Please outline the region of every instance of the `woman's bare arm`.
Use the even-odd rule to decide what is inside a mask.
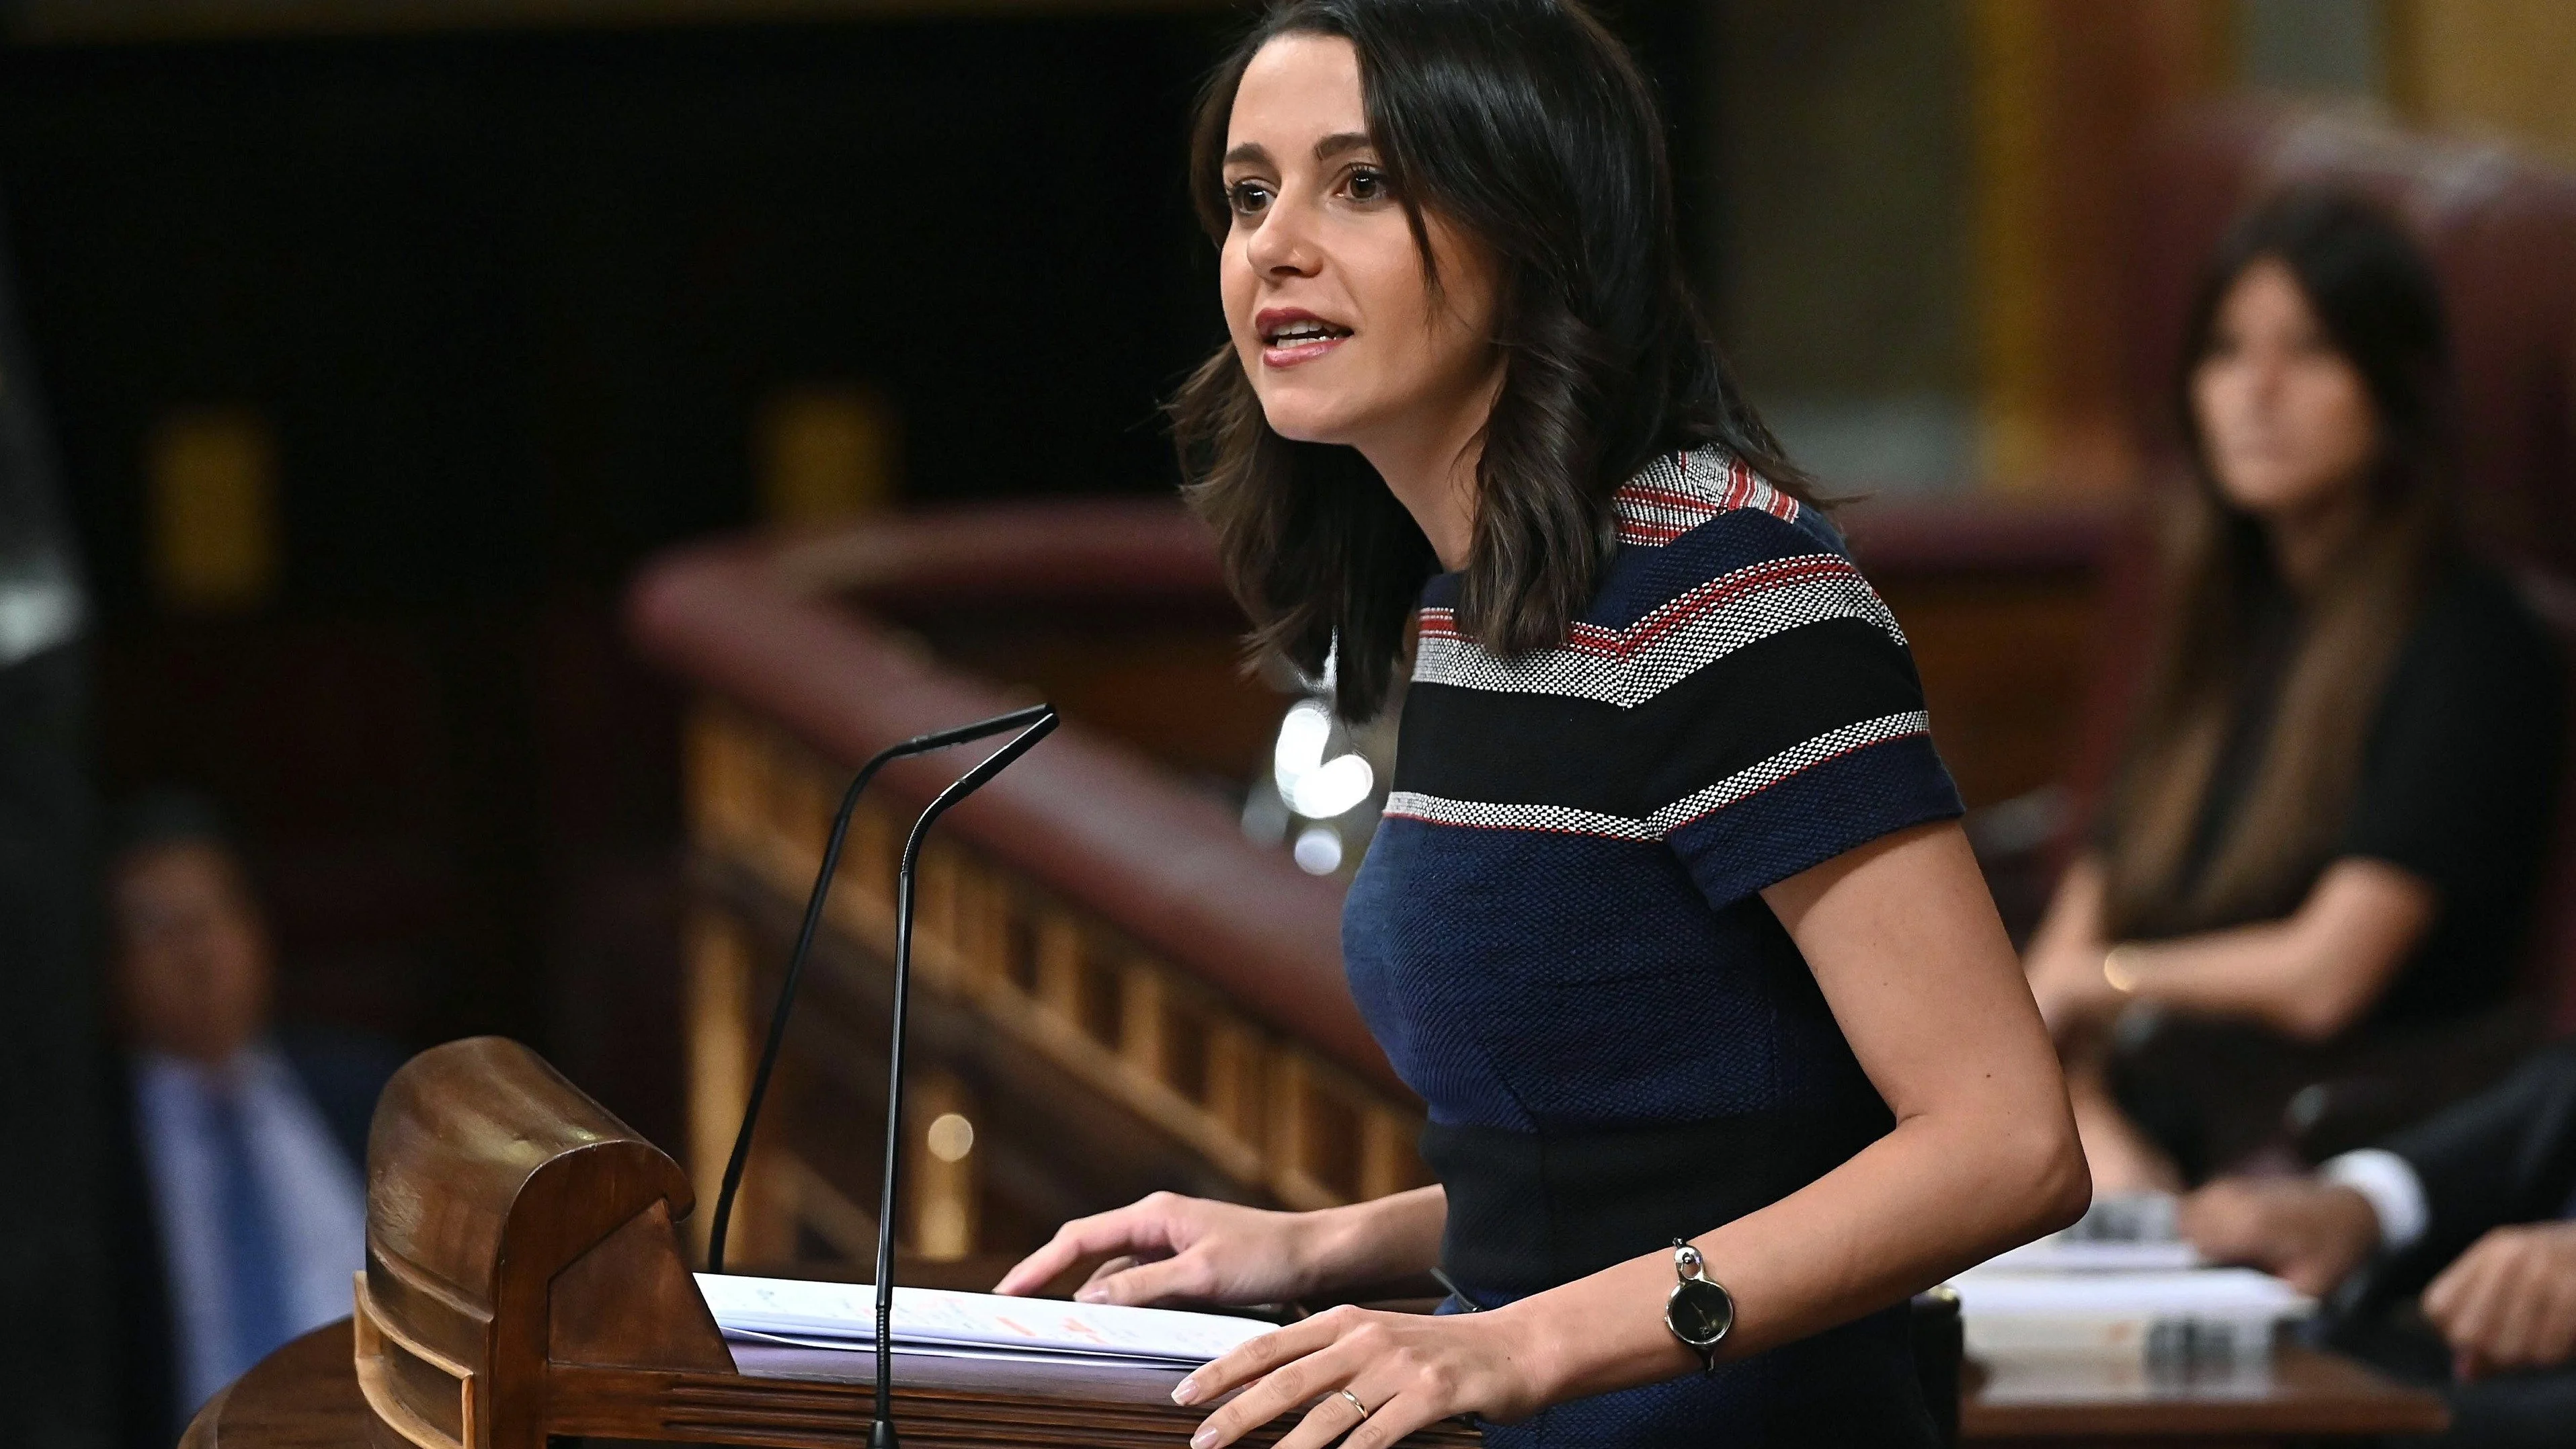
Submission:
[[[2091,1195],[2054,1054],[1963,832],[1942,823],[1900,832],[1775,885],[1763,895],[1801,949],[1858,1060],[1896,1117],[1895,1130],[1814,1185],[1698,1240],[1715,1276],[1737,1271],[1746,1337],[1740,1353],[1794,1339],[1904,1295],[2080,1216]]]
[[[2295,912],[2283,920],[2121,948],[2117,966],[2129,992],[2117,990],[2103,970],[2100,867],[2088,859],[2072,867],[2030,952],[2033,987],[2052,1025],[2060,1031],[2113,1014],[2128,999],[2156,1002],[2199,1013],[2253,1018],[2303,1040],[2331,1039],[2367,1012],[2432,925],[2438,901],[2434,888],[2413,873],[2377,860],[2347,857],[2330,865]]]

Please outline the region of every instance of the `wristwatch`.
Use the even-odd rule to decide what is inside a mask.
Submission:
[[[1715,1372],[1717,1350],[1733,1327],[1736,1306],[1728,1289],[1706,1275],[1703,1257],[1686,1239],[1674,1239],[1677,1282],[1668,1295],[1665,1313],[1666,1326],[1682,1343],[1702,1356],[1705,1372]]]

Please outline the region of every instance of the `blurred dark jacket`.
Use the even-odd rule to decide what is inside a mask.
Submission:
[[[2413,1168],[2427,1206],[2426,1229],[2414,1243],[2358,1274],[2338,1293],[2320,1326],[2327,1343],[2443,1393],[2452,1413],[2451,1429],[2425,1444],[2425,1449],[2560,1449],[2576,1440],[2576,1363],[2455,1383],[2450,1351],[2416,1306],[2417,1294],[2482,1236],[2501,1226],[2569,1219],[2576,1211],[2576,1039],[2542,1048],[2493,1086],[2381,1144]]]
[[[2496,1085],[2382,1144],[2409,1162],[2423,1187],[2428,1209],[2427,1229],[2413,1245],[2373,1269],[2368,1282],[2368,1298],[2383,1302],[2417,1293],[2482,1235],[2499,1226],[2566,1219],[2576,1207],[2576,1038],[2542,1048]]]

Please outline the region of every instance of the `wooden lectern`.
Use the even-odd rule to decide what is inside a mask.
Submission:
[[[520,1044],[476,1037],[416,1056],[393,1078],[376,1111],[369,1142],[367,1260],[356,1286],[355,1375],[372,1449],[544,1449],[550,1435],[835,1449],[867,1440],[874,1360],[864,1353],[727,1344],[697,1291],[674,1225],[692,1209],[692,1190],[678,1166]],[[1179,1371],[897,1354],[894,1411],[904,1441],[914,1445],[1180,1445],[1204,1414],[1168,1401]],[[1454,1421],[1416,1434],[1411,1444],[1475,1444],[1480,1435]],[[1287,1418],[1246,1441],[1268,1444],[1296,1421]]]

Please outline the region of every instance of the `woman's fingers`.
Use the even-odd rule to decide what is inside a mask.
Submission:
[[[1087,1288],[1136,1266],[1141,1260],[1132,1254],[1123,1254],[1103,1260],[1088,1277],[1083,1286]]]
[[[1130,1256],[1110,1260],[1074,1295],[1077,1302],[1142,1306],[1173,1300],[1205,1301],[1213,1295],[1204,1257],[1199,1254],[1187,1254],[1153,1261],[1140,1261]]]
[[[1454,1408],[1436,1406],[1424,1395],[1412,1392],[1399,1392],[1385,1404],[1374,1406],[1368,1420],[1343,1441],[1343,1449],[1387,1449],[1408,1435],[1456,1412]]]
[[[1174,1400],[1184,1405],[1207,1401],[1333,1342],[1354,1310],[1344,1305],[1249,1340],[1190,1374],[1174,1391]]]
[[[1084,1239],[1076,1233],[1077,1223],[1067,1223],[1044,1245],[1011,1268],[993,1288],[994,1293],[1005,1295],[1024,1295],[1035,1292],[1089,1254]]]
[[[1035,1292],[1086,1257],[1143,1250],[1166,1251],[1171,1248],[1167,1206],[1159,1193],[1138,1203],[1106,1213],[1065,1222],[1049,1242],[1014,1266],[992,1290],[1002,1295],[1023,1295]]]
[[[1438,1318],[1384,1314],[1344,1307],[1255,1339],[1186,1380],[1173,1398],[1188,1405],[1248,1382],[1238,1395],[1206,1418],[1190,1441],[1193,1449],[1219,1449],[1285,1413],[1303,1410],[1302,1419],[1279,1440],[1279,1449],[1324,1449],[1337,1439],[1354,1449],[1385,1449],[1417,1428],[1468,1410],[1509,1421],[1538,1408],[1538,1391],[1529,1380],[1528,1330],[1501,1313]]]
[[[1279,1440],[1276,1449],[1324,1449],[1339,1440],[1345,1449],[1362,1442],[1360,1436],[1374,1427],[1379,1442],[1392,1443],[1383,1431],[1403,1416],[1405,1393],[1383,1374],[1370,1373],[1364,1365],[1359,1375],[1350,1382],[1325,1389],[1296,1426]],[[1344,1394],[1345,1390],[1359,1401],[1356,1407]]]
[[[1209,1417],[1191,1439],[1192,1449],[1214,1449],[1319,1397],[1328,1397],[1348,1415],[1348,1420],[1333,1427],[1336,1436],[1359,1417],[1334,1392],[1350,1382],[1366,1364],[1368,1353],[1356,1340],[1362,1330],[1356,1330],[1273,1369]],[[1312,1414],[1283,1444],[1283,1449],[1318,1449],[1332,1437],[1298,1439],[1297,1435],[1324,1421]]]

